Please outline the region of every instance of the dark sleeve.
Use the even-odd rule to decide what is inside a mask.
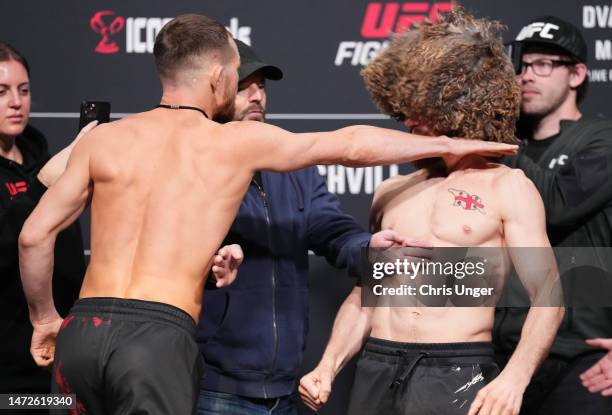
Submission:
[[[573,156],[571,160],[566,160],[566,164],[557,171],[552,171],[535,163],[527,156],[520,154],[508,164],[512,167],[521,169],[533,182],[539,191],[545,205],[547,224],[555,226],[566,226],[574,224],[596,213],[612,201],[612,136],[593,139],[584,147]]]
[[[13,200],[9,201],[8,205],[5,210],[0,213],[0,227],[8,226],[15,235],[15,239],[16,241],[24,223],[33,210],[44,193],[47,189],[45,185],[40,182],[35,175],[28,183],[28,188],[26,192],[17,194]]]
[[[337,268],[348,268],[349,274],[353,276],[361,276],[365,271],[362,255],[362,249],[367,247],[371,236],[357,223],[353,217],[344,213],[340,209],[340,203],[338,197],[328,191],[325,183],[315,168],[310,169],[312,176],[312,197],[310,210],[308,218],[308,236],[309,248],[317,254],[325,257],[330,264]]]

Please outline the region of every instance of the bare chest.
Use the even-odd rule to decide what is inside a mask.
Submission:
[[[500,246],[502,235],[501,220],[496,202],[495,191],[485,180],[478,180],[463,176],[458,178],[430,179],[411,187],[395,197],[384,208],[382,223],[382,229],[393,229],[410,237],[425,238],[438,246],[485,246],[489,245]]]

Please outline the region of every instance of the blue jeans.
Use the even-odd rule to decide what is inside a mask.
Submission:
[[[197,415],[298,415],[297,404],[298,399],[296,395],[290,395],[277,398],[266,399],[260,398],[250,398],[226,393],[210,391],[200,390],[198,402]]]

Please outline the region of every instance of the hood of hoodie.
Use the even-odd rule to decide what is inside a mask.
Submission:
[[[34,127],[27,125],[22,134],[17,137],[15,142],[22,154],[23,158],[23,169],[27,172],[38,169],[49,159],[48,146],[46,138],[39,130]],[[0,164],[7,166],[13,163],[9,160],[0,156]]]

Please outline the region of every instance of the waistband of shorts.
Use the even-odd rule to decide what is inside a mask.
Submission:
[[[446,343],[406,343],[393,341],[370,337],[365,344],[365,350],[378,353],[391,355],[406,354],[425,354],[436,357],[473,356],[494,357],[494,350],[491,342],[468,342]]]
[[[190,334],[195,335],[196,323],[190,315],[178,307],[164,303],[134,299],[129,299],[109,297],[90,297],[78,299],[70,310],[70,314],[112,316],[120,320],[145,321],[174,324],[188,331]]]

